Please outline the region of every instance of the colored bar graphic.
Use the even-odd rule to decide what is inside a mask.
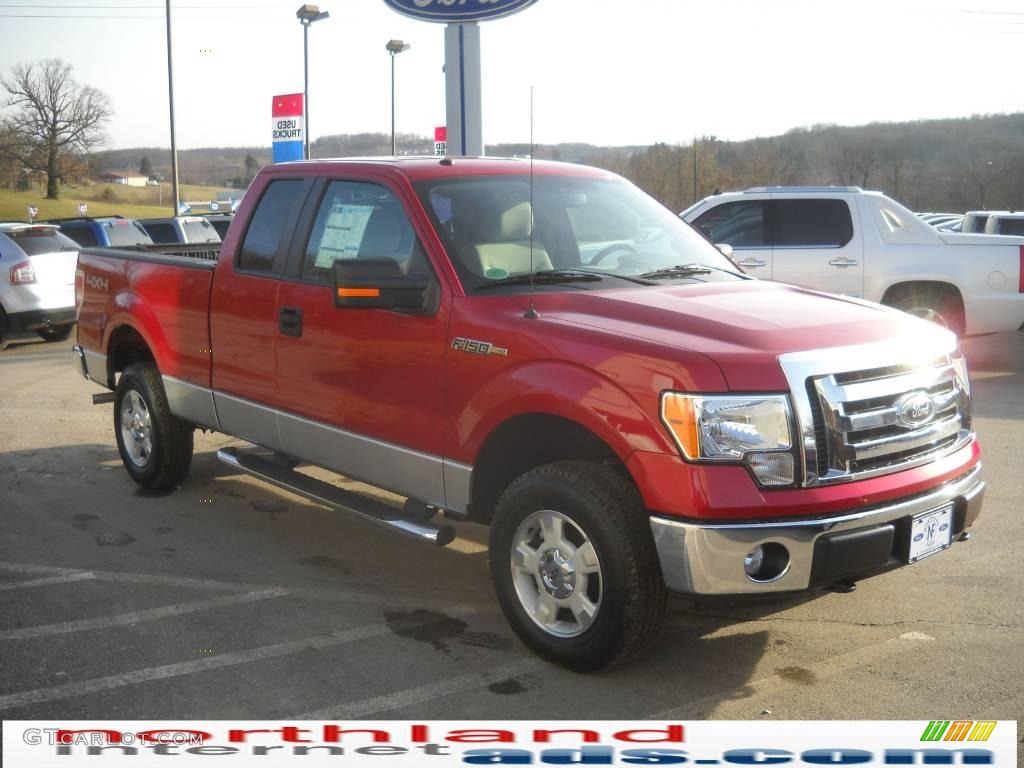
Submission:
[[[922,741],[988,741],[998,721],[929,721],[920,739]]]
[[[272,116],[273,162],[277,163],[303,159],[304,133],[304,114],[303,93],[278,95],[272,97]]]

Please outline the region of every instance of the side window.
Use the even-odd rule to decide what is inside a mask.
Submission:
[[[282,179],[271,181],[252,215],[239,256],[238,265],[241,269],[268,272],[272,270],[274,260],[285,232],[285,224],[297,200],[303,185],[302,179]]]
[[[387,258],[397,261],[404,276],[424,277],[431,274],[423,251],[417,239],[412,225],[399,201],[390,190],[372,183],[341,181],[333,181],[327,186],[308,240],[303,263],[302,279],[330,285],[332,263],[338,259]]]
[[[92,226],[88,225],[83,227],[76,227],[62,228],[62,232],[83,247],[94,247],[99,245]]]
[[[718,205],[698,217],[693,223],[713,244],[727,244],[737,248],[755,248],[768,246],[764,217],[764,203],[760,201],[737,201]]]
[[[850,208],[845,201],[837,199],[793,199],[773,201],[777,217],[778,236],[775,244],[780,247],[807,246],[832,247],[840,247],[847,244],[853,238],[853,229]]]

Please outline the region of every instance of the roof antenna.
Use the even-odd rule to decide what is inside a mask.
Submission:
[[[530,277],[529,308],[524,315],[525,319],[537,320],[539,316],[534,303],[535,282],[534,277],[534,149],[534,85],[530,87],[530,141],[529,174],[529,200],[530,222]]]

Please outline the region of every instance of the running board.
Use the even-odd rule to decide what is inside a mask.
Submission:
[[[448,545],[455,537],[455,529],[448,525],[438,525],[401,516],[397,510],[384,503],[307,476],[260,457],[244,453],[233,447],[218,450],[217,459],[250,475],[279,487],[353,516],[379,524],[421,540],[441,546]]]

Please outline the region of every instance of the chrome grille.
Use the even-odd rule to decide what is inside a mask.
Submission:
[[[969,396],[949,357],[945,356],[916,365],[902,364],[810,377],[805,381],[813,427],[814,451],[806,451],[805,485],[847,480],[894,471],[931,458],[967,440],[970,435]]]

